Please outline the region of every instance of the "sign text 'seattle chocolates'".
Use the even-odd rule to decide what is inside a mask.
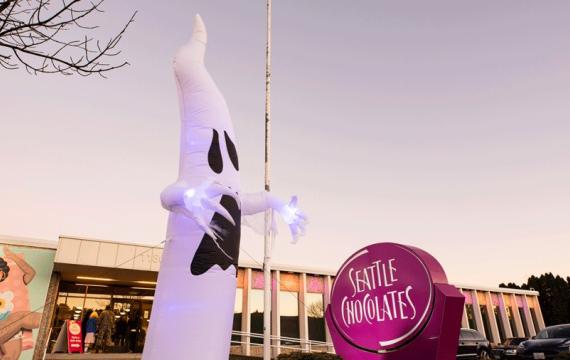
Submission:
[[[420,258],[407,248],[391,244],[376,244],[359,251],[347,260],[339,272],[332,290],[331,307],[333,319],[338,329],[345,338],[359,347],[375,351],[379,349],[389,350],[394,349],[408,342],[422,330],[431,312],[433,304],[433,284],[428,270]]]

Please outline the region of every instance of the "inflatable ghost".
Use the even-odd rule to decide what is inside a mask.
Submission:
[[[176,53],[174,69],[178,91],[181,121],[179,180],[166,188],[161,195],[162,206],[170,211],[166,240],[143,357],[144,360],[184,359],[227,360],[229,355],[236,287],[236,274],[239,254],[241,217],[273,209],[288,223],[294,239],[303,234],[306,218],[296,207],[296,197],[289,203],[282,202],[267,192],[245,195],[240,191],[238,154],[233,127],[225,100],[204,66],[204,57],[207,37],[205,27],[200,17],[196,16],[192,38]]]

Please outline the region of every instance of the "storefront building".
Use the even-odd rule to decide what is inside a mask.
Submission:
[[[114,336],[115,352],[142,352],[151,313],[155,287],[163,248],[131,244],[67,237],[61,236],[57,244],[51,278],[44,306],[42,322],[47,325],[39,330],[34,359],[41,359],[45,350],[49,353],[65,319],[80,319],[87,309],[101,310],[108,306],[112,308],[122,331]],[[272,347],[275,354],[294,350],[334,352],[324,320],[324,311],[330,300],[329,295],[335,271],[274,265],[272,275]],[[545,326],[538,301],[538,292],[517,290],[456,285],[466,297],[462,326],[480,331],[494,344],[510,337],[532,337]],[[238,272],[232,343],[232,354],[260,355],[262,350],[264,279],[260,264],[241,262]]]

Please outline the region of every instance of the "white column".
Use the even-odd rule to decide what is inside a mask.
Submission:
[[[280,271],[275,270],[272,275],[272,306],[271,310],[272,326],[271,325],[272,331],[271,330],[272,336],[278,337],[272,343],[274,347],[272,353],[275,358],[280,352],[280,341],[278,338],[281,336],[280,331],[280,299],[279,295],[280,289]]]
[[[469,324],[468,319],[466,307],[467,305],[465,302],[463,309],[461,327],[464,328],[469,328]],[[460,292],[464,295],[463,289],[459,289]]]
[[[246,356],[250,356],[251,352],[251,340],[250,336],[251,332],[251,309],[249,301],[251,293],[252,275],[252,269],[247,267],[244,271],[243,299],[242,308],[242,322],[241,331],[247,334],[247,335],[242,336],[242,353],[246,355]]]
[[[538,321],[539,329],[541,330],[545,328],[545,325],[543,316],[540,305],[539,298],[538,296],[532,296],[535,305],[534,307]]]
[[[461,324],[462,328],[469,328],[468,316],[467,315],[466,305],[464,305],[462,317],[462,322]]]
[[[495,344],[499,344],[505,339],[501,339],[497,321],[495,316],[494,307],[492,296],[490,292],[486,292],[485,295],[487,305],[486,306],[490,324],[493,341]]]
[[[324,309],[326,310],[331,301],[332,278],[332,277],[327,275],[324,279],[324,286],[323,301]],[[327,343],[332,344],[332,339],[329,330],[327,326],[325,326],[325,330],[326,340]],[[329,349],[327,350],[334,351],[334,349],[333,349]]]
[[[530,336],[536,336],[536,332],[535,328],[534,321],[530,312],[530,309],[528,299],[526,295],[524,295],[523,298],[523,307],[524,311],[523,311],[529,328]]]
[[[524,329],[518,308],[518,304],[517,302],[516,295],[514,294],[508,294],[511,298],[512,315],[514,319],[517,330],[518,336],[520,337],[524,337],[528,335],[527,333],[526,335]]]
[[[308,342],[309,338],[308,321],[308,316],[306,306],[307,281],[307,277],[306,273],[300,273],[299,284],[298,304],[299,312],[299,324],[300,332],[301,346],[302,350],[309,350]]]
[[[504,294],[500,292],[499,297],[499,308],[501,319],[505,333],[506,338],[511,338],[513,337],[513,333],[508,316],[506,307],[504,299]]]
[[[472,292],[473,307],[474,317],[477,329],[482,334],[487,337],[487,335],[484,326],[480,307],[478,297],[477,291],[472,289],[471,294]]]

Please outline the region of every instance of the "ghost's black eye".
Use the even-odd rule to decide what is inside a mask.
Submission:
[[[208,156],[208,162],[210,167],[215,173],[220,174],[223,170],[223,162],[220,148],[218,132],[213,128],[213,135],[211,144],[209,149]]]
[[[235,169],[239,171],[239,165],[237,151],[235,145],[232,141],[228,134],[224,130],[225,141],[229,157]]]

